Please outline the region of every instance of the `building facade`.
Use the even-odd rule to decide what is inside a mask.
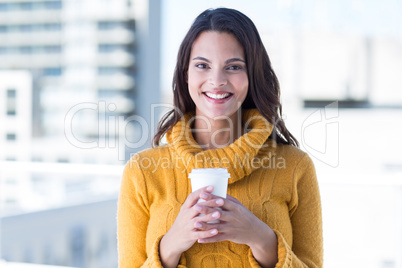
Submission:
[[[79,267],[117,267],[116,231],[115,218],[116,201],[123,165],[133,152],[149,147],[151,128],[147,126],[145,134],[141,127],[150,122],[151,105],[159,102],[160,1],[134,0],[59,0],[0,0],[0,258],[8,262],[30,262]],[[110,172],[110,168],[120,170]]]
[[[10,1],[0,0],[0,70],[7,71],[25,70],[30,73],[32,80],[31,94],[22,96],[26,101],[31,100],[31,114],[32,152],[29,157],[31,161],[74,162],[82,162],[112,164],[123,163],[126,159],[127,148],[118,143],[129,141],[129,137],[135,137],[138,127],[132,122],[130,127],[127,119],[134,115],[146,114],[142,105],[157,101],[159,94],[159,82],[158,67],[151,77],[137,78],[147,65],[159,66],[159,41],[150,46],[148,40],[152,38],[158,41],[159,24],[152,25],[148,22],[151,17],[159,16],[159,1],[129,1],[125,0],[103,1],[84,0],[80,1],[67,0],[51,1],[46,0],[18,1]],[[131,149],[132,153],[141,147]],[[152,26],[152,34],[147,34]],[[0,156],[2,161],[8,158]]]

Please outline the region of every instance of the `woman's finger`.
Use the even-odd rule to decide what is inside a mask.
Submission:
[[[221,207],[223,210],[236,212],[237,211],[243,206],[238,200],[228,195],[226,199],[225,198],[224,203]]]
[[[197,231],[193,232],[194,238],[194,240],[207,239],[211,237],[216,236],[218,234],[218,230],[216,229],[209,229],[211,230],[201,231]]]
[[[218,210],[214,209],[216,210],[211,213],[203,215],[204,214],[202,214],[198,216],[193,218],[194,225],[195,223],[196,222],[210,222],[216,220],[220,218],[222,212]]]
[[[195,205],[201,197],[199,196],[208,195],[214,190],[213,186],[206,186],[195,191],[190,194],[189,195],[183,205],[183,207],[188,208],[189,208]]]
[[[220,230],[220,223],[209,223],[201,221],[197,221],[194,223],[194,227],[198,230],[208,230],[215,229]]]
[[[219,233],[213,236],[197,239],[198,243],[211,243],[218,242],[222,241],[227,240],[227,239],[224,233],[217,232]]]
[[[203,205],[203,201],[202,203],[199,203],[193,206],[192,209],[198,214],[208,214],[212,213],[216,211],[222,211],[218,208],[213,208],[206,206]]]
[[[227,195],[226,199],[230,201],[238,204],[242,204],[239,200],[233,197],[228,194]]]
[[[216,198],[218,199],[213,199],[206,201],[201,201],[197,203],[197,205],[213,208],[222,206],[224,204],[224,200],[221,198]]]

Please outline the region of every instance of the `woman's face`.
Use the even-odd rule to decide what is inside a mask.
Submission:
[[[190,95],[196,106],[196,116],[203,115],[213,119],[230,117],[236,113],[245,99],[247,94],[249,84],[248,79],[244,54],[242,46],[233,35],[226,33],[221,33],[214,31],[207,31],[200,34],[194,42],[191,51],[188,71],[187,76]]]

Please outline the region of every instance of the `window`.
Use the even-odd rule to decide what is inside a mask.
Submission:
[[[61,157],[62,158],[58,158],[57,161],[59,163],[68,163],[71,161],[67,158]]]
[[[61,53],[63,48],[59,45],[51,45],[49,46],[31,46],[11,47],[0,47],[0,54],[38,54],[43,53],[48,54]]]
[[[58,67],[54,67],[56,68],[46,68],[43,70],[43,74],[46,76],[61,76],[62,74],[62,68]]]
[[[6,3],[0,3],[0,12],[15,11],[22,11],[39,10],[43,9],[52,10],[60,10],[62,7],[62,1],[43,1],[41,2],[28,2],[12,3],[14,2]]]
[[[104,99],[106,100],[121,96],[122,96],[126,97],[127,93],[127,92],[123,90],[111,89],[98,89],[98,98],[100,99]]]
[[[124,28],[124,24],[123,22],[115,21],[99,21],[98,24],[98,29],[101,30],[110,30],[120,28]]]
[[[17,204],[18,203],[16,199],[8,198],[5,200],[5,203],[9,205],[12,204]],[[15,160],[10,160],[13,161]]]
[[[33,3],[31,2],[21,2],[19,8],[22,10],[32,10],[33,8]]]
[[[17,180],[14,178],[8,178],[5,180],[5,184],[10,185],[16,185],[17,184]]]
[[[8,105],[7,110],[7,116],[15,116],[16,114],[16,113],[15,104],[14,107],[11,108],[10,106],[14,106],[12,105]]]
[[[2,27],[2,32],[18,32],[19,30],[19,26],[17,25],[5,25],[3,26]]]
[[[44,46],[43,48],[45,53],[61,53],[62,48],[60,48],[62,47],[57,45],[53,45],[51,46]]]
[[[6,140],[9,141],[16,141],[17,137],[15,133],[7,133],[6,136]]]
[[[118,67],[99,67],[98,70],[98,74],[101,75],[112,75],[120,73],[124,70],[123,69]]]
[[[8,117],[9,116],[15,116],[16,114],[16,90],[14,89],[8,89],[6,95],[6,102],[7,108],[6,108]]]
[[[32,156],[32,157],[31,161],[34,162],[43,162],[43,159],[39,156]]]
[[[113,44],[99,44],[98,47],[98,51],[101,53],[108,53],[116,51],[122,48],[122,46],[121,45]]]
[[[32,27],[34,32],[40,32],[45,31],[45,28],[44,24],[33,24]]]
[[[62,27],[61,23],[44,23],[40,24],[31,24],[11,25],[0,25],[0,33],[17,32],[15,33],[21,32],[25,33],[26,32],[39,32],[43,31],[48,32],[61,31]]]
[[[44,5],[46,9],[50,9],[54,10],[61,9],[62,7],[62,2],[60,1],[47,1],[49,2],[44,2]]]
[[[7,50],[7,54],[15,54],[19,53],[19,48],[14,46],[6,48]]]
[[[32,5],[32,9],[37,10],[43,9],[44,8],[43,6],[43,2],[33,2]]]
[[[68,236],[70,240],[69,243],[69,250],[72,254],[71,259],[72,257],[72,265],[75,266],[80,267],[84,266],[85,258],[85,241],[84,239],[86,235],[86,231],[84,227],[85,226],[74,226],[71,230],[69,235]]]
[[[16,109],[7,109],[7,116],[15,116],[16,114]]]
[[[0,12],[4,12],[9,10],[9,4],[7,3],[0,3]]]
[[[43,27],[45,31],[60,31],[61,29],[61,23],[45,23],[47,24],[43,24]]]
[[[16,97],[16,90],[14,89],[8,89],[7,92],[7,98],[10,99],[15,99]]]
[[[24,46],[19,48],[20,53],[25,54],[31,54],[32,52],[32,47],[28,46]]]
[[[33,30],[33,26],[29,24],[25,25],[19,25],[19,31],[24,32],[31,32]]]
[[[43,47],[39,46],[33,46],[32,49],[32,53],[34,54],[38,54],[43,53]]]

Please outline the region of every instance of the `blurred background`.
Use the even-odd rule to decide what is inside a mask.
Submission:
[[[207,8],[224,6],[239,9],[254,21],[261,35],[281,84],[283,112],[287,126],[300,142],[303,150],[310,154],[316,166],[322,197],[324,236],[324,267],[367,267],[402,268],[402,142],[402,0],[314,0],[232,1],[138,0],[0,0],[0,267],[40,267],[44,265],[79,267],[117,267],[116,228],[116,208],[120,181],[124,165],[132,154],[149,147],[158,120],[171,104],[171,81],[179,45],[195,17]]]

